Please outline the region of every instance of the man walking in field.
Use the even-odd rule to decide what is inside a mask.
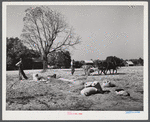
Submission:
[[[22,80],[22,75],[27,81],[28,78],[25,74],[23,70],[23,67],[22,58],[20,58],[20,61],[15,65],[19,67],[19,80]]]
[[[71,62],[71,74],[73,75],[75,71],[74,64],[74,58]]]

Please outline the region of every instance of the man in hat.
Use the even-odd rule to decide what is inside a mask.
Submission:
[[[74,64],[74,58],[71,62],[71,74],[73,75],[75,71]]]
[[[23,67],[22,58],[20,58],[20,61],[15,65],[19,67],[19,80],[22,80],[22,75],[27,81],[28,78],[25,74],[23,70]]]

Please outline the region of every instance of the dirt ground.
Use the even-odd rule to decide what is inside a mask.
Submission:
[[[97,70],[89,76],[85,76],[82,69],[77,69],[72,77],[69,69],[49,69],[47,72],[43,73],[39,70],[24,70],[29,79],[20,81],[18,79],[18,71],[7,71],[6,77],[7,81],[6,86],[6,110],[76,110],[97,111],[95,110],[102,111],[143,111],[143,66],[136,66],[131,67],[123,67],[119,69],[117,74],[97,75]],[[104,92],[103,94],[101,93],[93,94],[89,96],[84,96],[79,93],[84,87],[84,83],[88,82],[92,82],[94,81],[99,81]],[[32,76],[34,72],[45,77],[48,75],[56,74],[56,79],[52,78],[47,82],[40,82],[34,81]],[[117,89],[123,89],[129,93],[129,96],[117,95],[115,91]],[[104,79],[109,81],[115,86],[111,87],[103,87],[103,83]],[[58,79],[61,78],[73,80],[72,82],[60,80]]]

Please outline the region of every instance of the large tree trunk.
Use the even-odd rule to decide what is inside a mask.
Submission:
[[[48,65],[47,56],[45,54],[43,57],[43,71],[46,71],[47,69],[47,63]]]

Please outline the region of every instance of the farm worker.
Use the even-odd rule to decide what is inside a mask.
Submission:
[[[71,62],[71,74],[73,75],[75,70],[74,65],[74,58]]]
[[[19,67],[19,80],[22,80],[22,75],[25,79],[29,79],[28,78],[25,74],[23,70],[23,67],[22,58],[20,58],[20,61],[15,65]]]

